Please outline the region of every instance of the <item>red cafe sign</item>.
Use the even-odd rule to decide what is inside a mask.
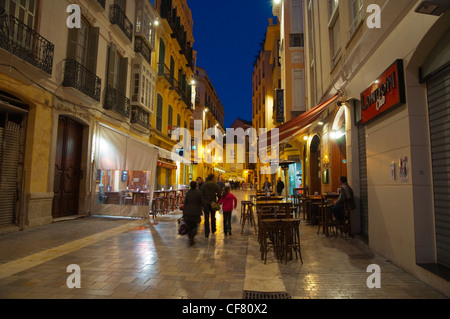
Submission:
[[[176,165],[169,163],[158,160],[157,162],[157,166],[164,168],[172,169],[175,170],[177,169],[177,165]]]
[[[399,59],[394,62],[390,67],[361,94],[361,104],[362,122],[366,123],[381,114],[393,108],[406,102],[405,93],[405,85],[404,78],[403,61]]]

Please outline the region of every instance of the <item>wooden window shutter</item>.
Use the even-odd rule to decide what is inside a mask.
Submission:
[[[113,43],[111,43],[109,47],[109,51],[108,68],[108,73],[107,71],[108,78],[107,82],[108,86],[113,87],[114,87],[115,71],[116,57],[116,53],[117,49],[115,44]]]
[[[125,97],[127,94],[127,88],[128,68],[128,58],[120,58],[120,69],[119,74],[120,76],[118,80],[118,91],[124,95]]]
[[[78,38],[78,29],[74,28],[71,29],[69,28],[68,38],[67,55],[66,55],[68,59],[76,59],[77,42]]]
[[[100,28],[96,27],[90,28],[89,34],[88,45],[87,69],[92,72],[92,73],[97,74],[97,66],[98,50],[99,36],[99,32]]]

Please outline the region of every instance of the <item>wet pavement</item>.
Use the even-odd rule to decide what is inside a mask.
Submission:
[[[177,221],[181,214],[177,212],[144,220],[94,216],[65,221],[31,229],[0,235],[0,299],[220,299],[242,299],[245,291],[288,293],[294,299],[449,299],[441,293],[397,267],[381,256],[375,253],[363,242],[356,238],[328,237],[317,234],[317,226],[310,225],[302,220],[300,229],[303,264],[296,258],[283,264],[270,253],[266,264],[261,260],[257,238],[254,228],[248,227],[241,233],[239,202],[238,212],[234,212],[232,220],[233,234],[225,237],[222,230],[222,214],[217,214],[217,232],[205,239],[202,223],[194,246],[190,247],[187,238],[177,234]],[[380,267],[381,288],[368,288],[368,266],[374,264]],[[239,201],[248,199],[251,191],[233,191]],[[78,265],[80,277],[73,277],[77,272],[67,271],[70,265]],[[77,282],[81,283],[81,288],[69,287]]]

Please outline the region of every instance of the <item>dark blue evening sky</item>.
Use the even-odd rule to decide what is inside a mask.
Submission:
[[[205,69],[224,107],[225,115],[225,128],[230,127],[237,117],[252,121],[252,81],[253,63],[260,50],[260,43],[264,41],[264,37],[268,24],[268,19],[272,17],[272,0],[187,0],[188,5],[192,12],[194,24],[194,49],[197,53],[197,66]]]

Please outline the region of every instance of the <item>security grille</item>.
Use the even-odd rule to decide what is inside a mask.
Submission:
[[[450,268],[450,172],[448,168],[450,167],[450,70],[449,66],[446,71],[434,77],[427,81],[428,95],[430,134],[433,176],[435,219],[437,258],[438,263]]]

